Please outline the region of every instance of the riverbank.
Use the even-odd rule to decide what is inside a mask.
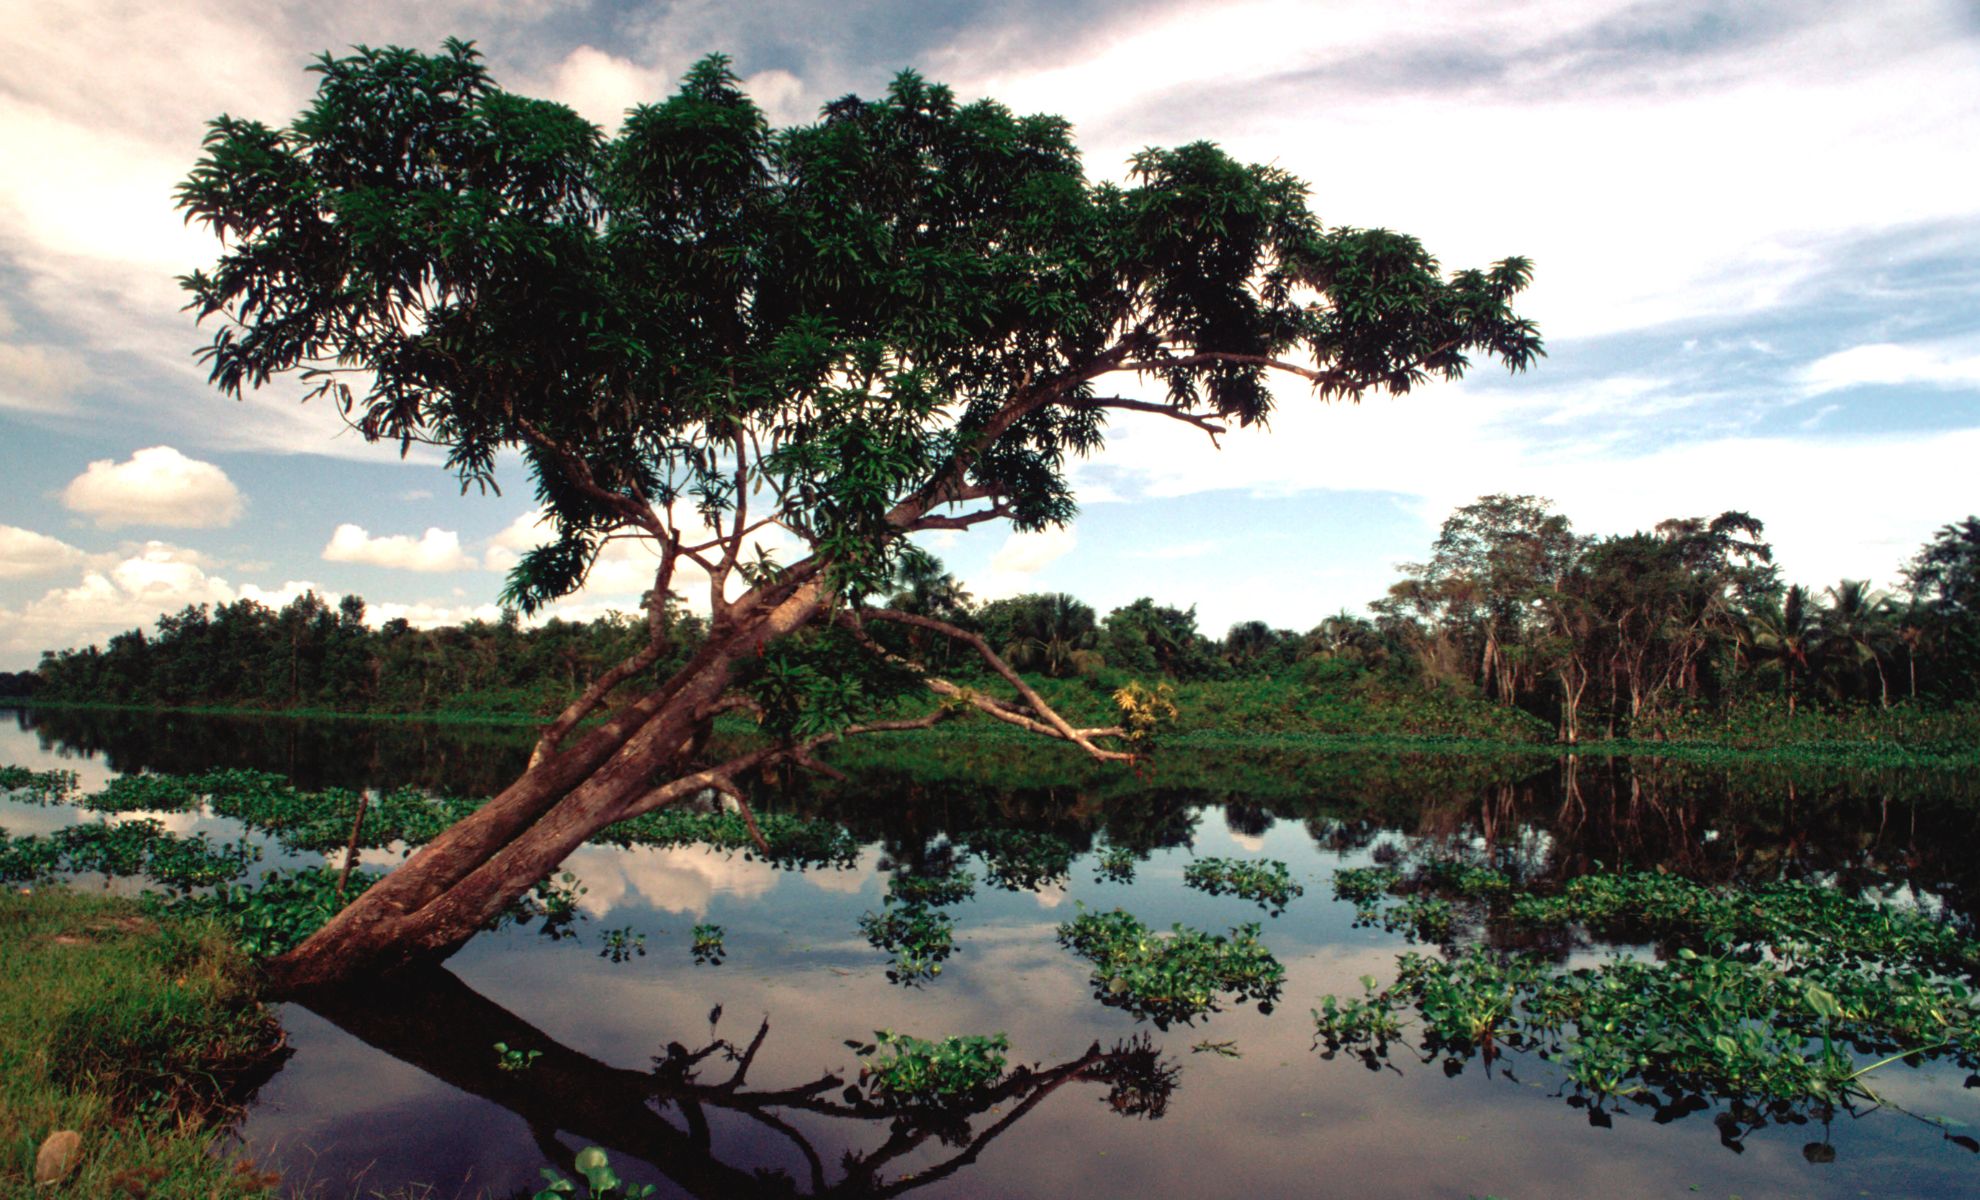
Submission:
[[[1271,681],[1182,685],[1174,690],[1177,718],[1160,736],[1156,749],[1244,749],[1395,753],[1669,758],[1703,763],[1805,762],[1844,766],[1945,768],[1980,765],[1980,705],[1788,710],[1775,702],[1750,702],[1722,710],[1692,710],[1643,723],[1649,736],[1588,739],[1572,746],[1556,741],[1551,727],[1530,714],[1449,689],[1304,687]],[[543,723],[541,714],[468,708],[415,712],[359,712],[335,709],[132,705],[75,701],[8,702],[35,709],[77,712],[142,712],[224,717],[276,717],[301,721],[387,723],[524,732]],[[975,742],[996,745],[1035,743],[1037,738],[986,719],[966,717],[933,729],[888,735],[887,744],[901,748],[952,748]],[[1115,719],[1107,680],[1032,680],[1046,699],[1077,724],[1103,724]],[[747,716],[718,718],[717,731],[724,739],[745,740],[756,730]]]
[[[0,1195],[140,1196],[155,1200],[262,1196],[275,1180],[214,1153],[226,1119],[287,1054],[280,1027],[253,995],[251,965],[229,937],[208,922],[156,917],[131,900],[54,886],[0,895],[0,1118]],[[37,1154],[61,1130],[76,1133],[75,1148],[56,1186],[36,1186]]]

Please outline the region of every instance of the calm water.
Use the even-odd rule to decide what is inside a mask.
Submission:
[[[1511,850],[1529,876],[1570,875],[1599,864],[1658,865],[1711,879],[1812,875],[1848,887],[1891,886],[1970,919],[1980,895],[1980,797],[1965,773],[1703,768],[1678,764],[1190,750],[1138,779],[1013,749],[960,744],[926,761],[861,761],[851,784],[763,795],[762,804],[834,816],[865,842],[854,868],[793,871],[703,849],[584,849],[567,864],[585,886],[576,937],[551,941],[528,927],[484,935],[427,978],[281,1011],[296,1053],[258,1095],[239,1131],[245,1153],[284,1172],[297,1193],[347,1197],[423,1182],[435,1197],[528,1194],[540,1167],[601,1144],[624,1176],[658,1184],[662,1195],[920,1194],[932,1197],[1215,1197],[1964,1196],[1980,1191],[1980,1162],[1928,1119],[1980,1122],[1980,1094],[1944,1068],[1881,1071],[1877,1086],[1894,1107],[1723,1138],[1712,1111],[1664,1123],[1628,1107],[1602,1128],[1569,1104],[1547,1063],[1517,1055],[1489,1074],[1475,1060],[1454,1076],[1399,1049],[1382,1070],[1315,1053],[1308,1010],[1321,993],[1359,993],[1359,975],[1391,976],[1401,936],[1354,925],[1352,906],[1331,899],[1330,875],[1422,845]],[[526,733],[408,725],[92,714],[0,714],[0,763],[78,769],[88,790],[118,772],[240,765],[287,773],[306,786],[419,785],[469,794],[491,790],[520,767]],[[1058,945],[1054,930],[1080,904],[1218,931],[1255,920],[1288,974],[1277,1012],[1235,1007],[1165,1033],[1095,1001],[1086,964]],[[892,863],[937,857],[996,827],[1048,830],[1085,849],[1102,840],[1149,851],[1132,884],[1099,883],[1090,851],[1061,880],[1023,891],[988,885],[954,909],[958,950],[928,987],[897,987],[856,923],[881,905]],[[883,1028],[925,1036],[1003,1032],[1033,1075],[986,1110],[938,1131],[896,1125],[845,1100],[860,1061],[846,1044]],[[1280,858],[1307,889],[1281,916],[1183,887],[1183,866],[1206,855]],[[0,801],[0,825],[18,835],[93,816]],[[727,961],[696,966],[687,947],[697,921],[725,927]],[[600,955],[606,930],[644,934],[646,954],[618,964]],[[543,1052],[528,1072],[498,1070],[496,1041]],[[239,832],[224,818],[166,815],[174,831]],[[1242,1056],[1192,1050],[1208,1039]]]

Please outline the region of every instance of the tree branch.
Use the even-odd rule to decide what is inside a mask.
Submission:
[[[600,676],[549,725],[545,727],[531,752],[528,766],[533,767],[555,752],[572,729],[601,703],[620,683],[649,668],[661,658],[668,646],[665,606],[679,551],[678,533],[669,531],[653,588],[647,598],[648,638],[644,647]]]
[[[988,665],[1015,688],[1037,719],[1029,718],[1009,706],[922,672],[930,689],[962,701],[997,718],[1041,734],[1071,741],[1095,759],[1105,761],[1133,761],[1133,754],[1105,749],[1092,744],[1092,737],[1122,735],[1121,729],[1075,729],[1054,709],[978,635],[934,618],[887,609],[868,609],[861,616],[926,628],[973,647]]]
[[[513,420],[529,442],[556,457],[573,486],[599,503],[621,514],[631,523],[647,530],[657,538],[666,539],[667,531],[649,503],[599,485],[588,463],[576,452],[543,432],[526,418],[515,416]]]
[[[1219,446],[1218,438],[1227,432],[1226,427],[1201,414],[1193,413],[1175,406],[1134,400],[1121,397],[1113,397],[1104,399],[1064,401],[1067,407],[1086,409],[1111,409],[1151,413],[1184,422],[1203,430],[1209,437],[1214,446]]]

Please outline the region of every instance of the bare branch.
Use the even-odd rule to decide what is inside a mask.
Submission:
[[[887,609],[863,610],[862,616],[928,629],[973,647],[982,659],[1016,689],[1036,718],[1027,717],[1011,707],[938,678],[924,675],[930,689],[964,702],[999,719],[1037,733],[1073,742],[1095,759],[1106,761],[1133,761],[1134,755],[1095,746],[1091,738],[1122,734],[1120,729],[1074,729],[978,635],[938,619]]]
[[[1000,501],[987,508],[966,513],[951,515],[930,514],[919,517],[906,527],[908,532],[929,530],[963,530],[988,521],[1009,517],[1013,510]]]
[[[1203,430],[1209,437],[1214,447],[1219,445],[1218,438],[1227,432],[1227,428],[1204,415],[1190,412],[1175,406],[1134,400],[1121,397],[1113,397],[1104,399],[1065,401],[1067,407],[1086,409],[1109,409],[1151,413],[1184,422]]]

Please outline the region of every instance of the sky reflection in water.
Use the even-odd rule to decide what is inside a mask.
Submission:
[[[423,1181],[439,1196],[515,1193],[538,1183],[537,1168],[599,1140],[626,1177],[660,1183],[660,1195],[742,1194],[757,1170],[780,1171],[808,1195],[816,1164],[830,1188],[847,1182],[846,1154],[871,1155],[906,1141],[885,1117],[830,1111],[860,1063],[845,1042],[888,1028],[927,1037],[1004,1031],[1013,1063],[1036,1064],[1044,1083],[969,1118],[969,1133],[923,1139],[879,1169],[879,1185],[930,1196],[1401,1196],[1966,1195],[1980,1177],[1980,1162],[1924,1122],[1890,1111],[1818,1125],[1763,1128],[1727,1150],[1707,1113],[1663,1126],[1632,1110],[1600,1129],[1562,1099],[1558,1074],[1519,1054],[1489,1073],[1474,1059],[1455,1078],[1398,1050],[1380,1071],[1314,1053],[1308,1009],[1322,992],[1359,993],[1358,976],[1389,977],[1404,939],[1354,924],[1352,906],[1330,898],[1333,869],[1370,863],[1374,848],[1430,833],[1452,836],[1449,798],[1416,823],[1385,818],[1338,850],[1320,846],[1307,822],[1205,809],[1188,846],[1156,850],[1129,885],[1097,882],[1093,854],[1077,858],[1065,883],[1014,893],[980,882],[973,899],[954,907],[957,950],[927,987],[890,985],[884,955],[859,935],[859,915],[882,904],[887,878],[880,846],[867,845],[853,870],[788,871],[708,850],[588,847],[567,864],[585,885],[575,937],[551,941],[531,926],[482,936],[432,980],[282,1013],[298,1053],[261,1093],[239,1132],[249,1152],[330,1196]],[[1179,921],[1215,932],[1253,920],[1288,972],[1278,1012],[1238,1006],[1162,1033],[1094,1000],[1086,964],[1056,943],[1053,929],[1080,904],[1123,906],[1157,930]],[[1192,856],[1282,858],[1307,891],[1274,919],[1246,899],[1204,896],[1181,885]],[[1175,1075],[1160,1119],[1122,1114],[1102,1054],[1146,1034]],[[1955,1073],[1894,1067],[1878,1088],[1917,1114],[1971,1120],[1980,1114]],[[108,778],[106,759],[62,758],[62,740],[0,722],[0,762],[81,768],[86,788]],[[654,1074],[655,1061],[728,1041],[738,1053],[765,1030],[737,1092],[711,1092],[736,1068],[719,1049],[680,1079]],[[73,811],[0,803],[0,824],[19,834],[74,820]],[[723,926],[728,957],[721,967],[691,963],[689,929],[699,921]],[[599,955],[604,931],[625,927],[645,936],[646,955],[616,964]],[[499,1072],[493,1041],[545,1051],[530,1072]],[[1757,844],[1746,829],[1748,861],[1809,854]],[[234,823],[203,817],[186,828],[235,837]],[[1902,824],[1884,859],[1917,857]],[[1191,1050],[1204,1039],[1233,1043],[1241,1058]],[[1808,1162],[1803,1146],[1828,1141],[1836,1161]],[[1945,781],[1949,805],[1971,813],[1960,783]],[[1548,835],[1529,834],[1540,852],[1567,853]],[[1559,811],[1555,795],[1529,826],[1541,828]],[[793,1094],[835,1075],[841,1086]],[[1484,812],[1492,798],[1459,798]]]

